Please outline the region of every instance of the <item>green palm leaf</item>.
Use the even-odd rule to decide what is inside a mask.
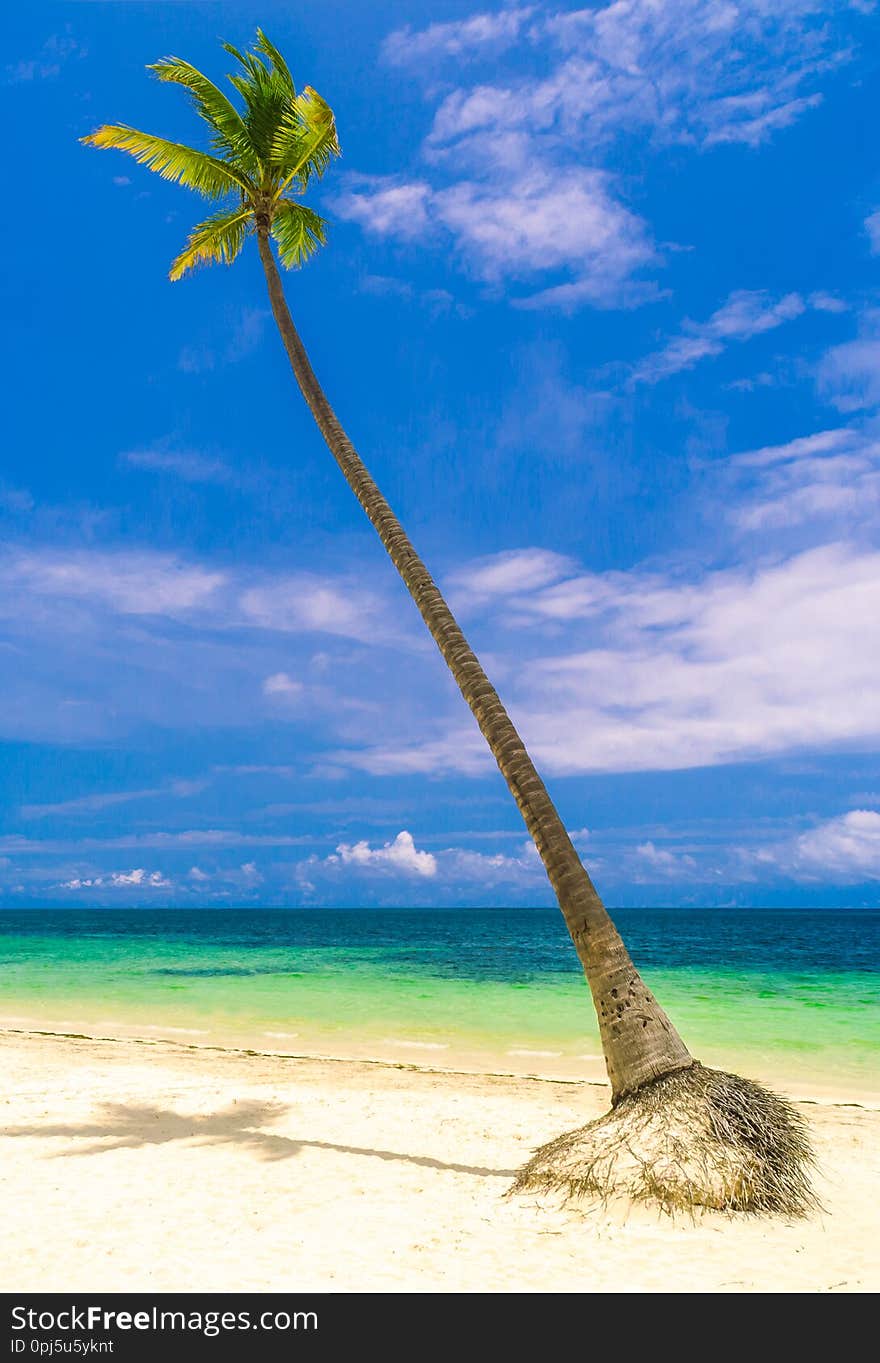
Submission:
[[[320,215],[303,205],[283,199],[275,208],[270,230],[278,246],[279,259],[286,268],[297,268],[304,264],[315,251],[326,242],[326,222]]]
[[[286,81],[276,72],[266,67],[264,63],[248,54],[243,57],[233,49],[229,48],[245,64],[247,75],[229,75],[230,82],[243,98],[245,105],[244,122],[252,145],[262,163],[268,163],[271,157],[272,144],[277,127],[292,102]]]
[[[269,58],[273,68],[284,81],[287,87],[291,99],[295,98],[296,92],[293,80],[288,67],[281,54],[270,42],[262,30],[257,28],[256,48]]]
[[[188,271],[202,264],[220,263],[231,264],[240,252],[252,220],[252,214],[248,205],[243,204],[236,209],[219,212],[196,226],[191,232],[185,248],[172,263],[169,274],[171,281],[177,281]]]
[[[84,143],[102,148],[114,148],[128,152],[138,161],[168,180],[182,184],[212,198],[218,198],[231,190],[241,188],[248,190],[251,186],[246,176],[221,160],[192,148],[136,130],[125,125],[106,125],[80,140]]]
[[[282,191],[295,179],[303,189],[313,175],[320,177],[326,169],[332,157],[340,152],[334,116],[330,107],[312,87],[307,86],[301,95],[294,100],[279,120],[271,149],[273,163],[284,177]]]
[[[224,150],[246,163],[255,161],[244,121],[240,113],[223,92],[191,64],[177,57],[169,57],[149,66],[160,81],[179,84],[188,90],[198,113],[209,125],[214,133],[215,149]]]

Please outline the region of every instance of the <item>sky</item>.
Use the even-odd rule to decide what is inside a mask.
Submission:
[[[609,905],[880,904],[880,46],[877,10],[861,0],[624,0],[591,6],[424,0],[308,4],[82,3],[6,7],[0,94],[26,149],[16,161],[15,208],[3,216],[5,442],[0,473],[0,905],[543,905],[553,897],[509,794],[414,607],[313,426],[274,330],[253,241],[231,269],[216,266],[171,285],[166,273],[204,203],[115,152],[94,152],[76,140],[102,122],[122,122],[204,146],[184,91],[151,80],[146,63],[179,54],[219,81],[232,65],[219,40],[247,45],[257,23],[335,110],[343,152],[310,200],[331,221],[327,249],[285,281],[293,314],[338,415],[445,592],[519,728],[596,883]]]

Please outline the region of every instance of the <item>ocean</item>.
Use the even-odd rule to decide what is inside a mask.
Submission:
[[[591,1000],[559,913],[554,909],[125,910],[103,909],[0,911],[0,1026],[304,1054],[365,1057],[440,1067],[598,1078],[604,1073]],[[698,1058],[806,1093],[880,1094],[880,909],[787,910],[678,908],[615,910],[615,920],[645,978]]]

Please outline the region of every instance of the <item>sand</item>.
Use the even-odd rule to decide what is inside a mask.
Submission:
[[[640,1208],[562,1207],[529,1197],[505,1198],[514,1171],[535,1146],[605,1110],[609,1091],[602,1085],[523,1077],[445,1073],[425,1068],[228,1052],[178,1045],[2,1033],[3,1093],[0,1115],[0,1194],[5,1232],[0,1245],[0,1286],[7,1291],[589,1291],[876,1291],[880,1282],[880,1110],[845,1100],[805,1103],[821,1165],[817,1184],[824,1212],[798,1224],[704,1214],[675,1220]]]

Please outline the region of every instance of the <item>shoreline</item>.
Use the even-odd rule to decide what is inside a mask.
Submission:
[[[83,1029],[69,1030],[35,1025],[11,1027],[0,1017],[0,1037],[37,1037],[123,1046],[157,1047],[201,1053],[296,1061],[315,1061],[346,1065],[362,1065],[443,1076],[499,1078],[608,1089],[602,1057],[589,1057],[596,1062],[587,1073],[543,1073],[540,1068],[501,1068],[497,1065],[440,1064],[414,1058],[369,1053],[369,1049],[340,1052],[307,1047],[290,1050],[248,1045],[186,1040],[181,1036],[144,1036],[133,1033],[105,1035]],[[853,1107],[868,1111],[880,1111],[880,1090],[864,1092],[843,1086],[830,1089],[819,1081],[804,1089],[802,1080],[776,1078],[768,1080],[757,1076],[762,1081],[783,1092],[795,1103],[833,1107]]]

